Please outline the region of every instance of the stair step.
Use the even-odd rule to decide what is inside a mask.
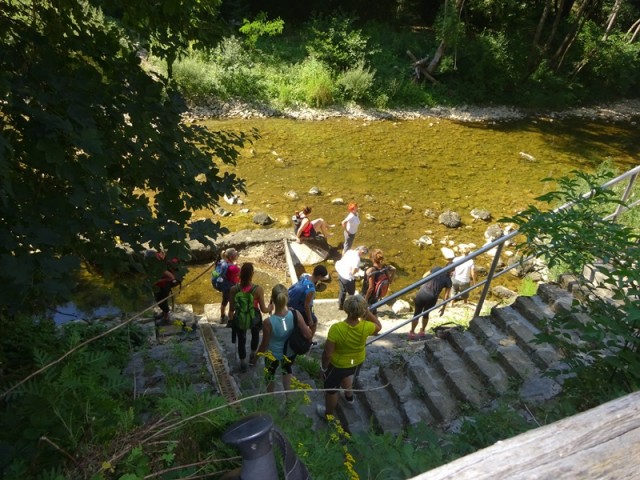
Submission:
[[[547,343],[536,343],[536,337],[540,332],[540,330],[524,318],[518,311],[511,307],[492,309],[492,315],[503,329],[511,335],[517,340],[519,346],[530,355],[538,367],[542,369],[546,369],[560,361],[562,357],[552,346]]]
[[[384,382],[390,384],[391,393],[394,397],[403,417],[404,417],[407,425],[414,425],[423,422],[429,425],[434,425],[436,421],[424,404],[418,397],[413,384],[402,369],[395,368],[384,366],[380,366],[380,374]]]
[[[537,296],[530,297],[524,296],[519,296],[512,305],[513,309],[517,310],[520,315],[538,328],[544,329],[547,322],[550,318],[554,317],[555,313],[551,309],[542,299]]]
[[[452,346],[463,358],[468,366],[486,382],[487,382],[496,393],[500,394],[504,393],[508,390],[509,386],[508,376],[504,370],[496,361],[492,359],[490,353],[481,345],[478,342],[472,334],[468,332],[460,332],[452,331],[448,338]]]
[[[454,419],[457,414],[457,402],[455,398],[448,388],[444,379],[437,369],[427,364],[424,357],[412,356],[407,366],[408,369],[406,373],[413,382],[415,395],[422,399],[436,421],[441,422],[448,422]]]
[[[382,386],[377,368],[365,368],[363,367],[356,378],[354,383],[358,389],[367,389],[359,397],[366,405],[370,413],[374,423],[374,427],[385,433],[390,433],[397,434],[403,432],[403,421],[402,417],[397,409],[393,407],[393,400],[387,388],[383,388],[371,389],[375,386]]]
[[[572,305],[574,300],[573,296],[564,288],[556,284],[540,284],[538,287],[537,295],[548,305],[552,312],[557,313],[570,311]]]
[[[443,375],[448,386],[458,399],[479,408],[487,404],[490,399],[482,383],[466,366],[464,361],[456,352],[447,341],[442,340],[438,338],[435,338],[425,341],[425,350],[427,354],[427,358],[435,364]]]
[[[489,317],[476,317],[470,322],[469,329],[476,337],[482,345],[491,352],[495,352],[502,365],[510,376],[516,377],[523,380],[533,374],[538,373],[538,368],[526,354],[517,344],[515,338],[502,332],[498,327],[494,325]]]

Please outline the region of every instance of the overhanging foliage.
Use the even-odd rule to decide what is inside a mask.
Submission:
[[[186,236],[203,240],[205,234],[215,238],[222,228],[211,221],[191,223],[191,210],[212,207],[222,195],[243,187],[236,175],[221,172],[222,164],[234,164],[244,136],[217,132],[181,122],[180,102],[157,80],[144,73],[130,39],[85,2],[65,0],[54,2],[1,2],[0,27],[2,38],[0,61],[0,215],[0,270],[2,314],[37,310],[47,304],[67,299],[73,287],[74,272],[86,261],[98,273],[112,278],[143,266],[129,251],[139,252],[147,246],[169,249],[171,255],[186,257]]]

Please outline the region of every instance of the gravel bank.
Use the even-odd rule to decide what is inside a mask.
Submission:
[[[192,108],[186,115],[187,120],[199,120],[211,118],[284,118],[317,121],[335,118],[348,118],[368,121],[381,120],[403,120],[441,118],[465,122],[509,121],[527,118],[582,118],[626,122],[630,121],[635,122],[640,118],[640,99],[631,99],[605,104],[582,107],[559,111],[529,111],[506,106],[484,107],[471,106],[443,107],[386,110],[364,109],[357,107],[345,107],[321,109],[305,108],[277,110],[272,108],[235,101],[220,102]]]

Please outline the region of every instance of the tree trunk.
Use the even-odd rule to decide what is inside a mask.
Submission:
[[[563,12],[565,0],[560,0],[556,8],[556,13],[550,34],[549,35],[542,50],[542,55],[546,54],[550,48],[551,44],[557,33],[558,27],[563,16]]]
[[[552,0],[546,0],[544,8],[542,14],[540,18],[535,32],[531,50],[529,57],[528,66],[527,70],[530,72],[533,70],[533,65],[537,66],[539,55],[539,46],[540,40],[544,26],[551,10]]]
[[[634,23],[629,29],[626,34],[625,36],[631,34],[631,37],[628,43],[632,43],[637,39],[640,32],[640,19],[639,19],[634,22]]]
[[[552,58],[552,63],[556,64],[553,70],[557,73],[563,65],[567,53],[577,37],[588,17],[587,13],[592,4],[593,0],[584,0],[580,6],[576,15],[576,24],[569,32]]]
[[[606,41],[611,30],[616,22],[617,16],[624,0],[616,0],[611,12],[609,16],[605,32],[602,38],[603,41]]]
[[[443,38],[427,68],[427,73],[431,75],[437,70],[446,50],[448,41],[446,37],[446,31],[445,34],[445,38]],[[456,0],[456,11],[459,17],[464,4],[464,0]],[[445,0],[445,11],[447,7],[447,2]]]
[[[436,79],[427,71],[426,62],[427,59],[418,59],[409,49],[407,52],[408,56],[412,59],[415,72],[416,79],[420,80],[420,74],[426,78],[434,84],[438,83]]]

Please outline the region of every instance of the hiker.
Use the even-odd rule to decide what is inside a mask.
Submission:
[[[321,374],[324,380],[325,396],[325,406],[317,405],[316,412],[320,417],[325,418],[329,415],[335,415],[335,409],[338,402],[338,394],[337,390],[340,386],[344,391],[346,405],[351,408],[355,404],[352,389],[353,378],[358,372],[365,359],[365,345],[367,337],[376,334],[381,331],[382,325],[378,319],[368,308],[366,300],[360,295],[351,295],[344,301],[344,310],[347,316],[344,321],[335,323],[330,327],[321,360]]]
[[[222,252],[222,257],[212,273],[212,284],[214,288],[222,293],[222,298],[220,310],[220,324],[225,324],[230,327],[229,318],[226,314],[226,309],[230,299],[230,291],[231,287],[239,283],[240,279],[240,269],[237,263],[239,255],[235,248],[230,248]]]
[[[354,202],[350,202],[347,207],[349,212],[345,218],[341,223],[344,233],[343,255],[352,247],[360,222],[358,211],[358,204]]]
[[[252,283],[254,268],[253,263],[244,263],[240,270],[240,280],[239,284],[232,286],[230,292],[229,314],[232,320],[233,335],[236,339],[241,372],[246,372],[247,368],[246,357],[246,341],[247,331],[251,330],[251,340],[250,344],[251,352],[249,360],[249,366],[255,366],[257,359],[256,353],[258,348],[260,332],[262,325],[262,318],[261,313],[268,313],[272,312],[264,303],[264,292],[262,287]]]
[[[273,287],[269,307],[273,306],[273,313],[264,320],[262,341],[257,353],[265,353],[265,377],[268,392],[273,392],[275,388],[275,373],[280,365],[282,372],[282,382],[284,390],[291,390],[292,367],[296,356],[290,349],[285,350],[286,343],[294,329],[294,321],[305,338],[311,341],[313,333],[300,313],[287,307],[288,297],[287,289],[283,284],[278,284]]]
[[[471,259],[456,267],[455,268],[452,277],[452,296],[456,296],[457,294],[466,290],[472,285],[476,283],[474,260]],[[461,260],[471,251],[467,245],[460,245],[460,250],[461,256],[453,258],[453,262]],[[462,299],[464,304],[468,304],[469,292],[467,292],[457,299],[455,301]]]
[[[441,293],[444,292],[443,299],[448,298],[450,290],[452,286],[451,275],[451,271],[444,272],[422,285],[415,297],[414,303],[415,303],[414,317],[416,317],[412,322],[411,330],[408,336],[408,340],[416,340],[415,330],[418,323],[418,316],[435,306]],[[422,324],[418,336],[421,339],[426,337],[425,330],[427,326],[429,318],[429,312],[422,314]],[[442,269],[440,266],[434,266],[429,273],[434,273]],[[445,313],[446,304],[443,304],[440,313],[440,317]]]
[[[156,262],[154,266],[157,270],[162,272],[153,285],[154,289],[154,299],[161,311],[160,313],[156,314],[155,319],[161,321],[166,324],[169,323],[170,315],[169,299],[172,295],[172,288],[180,284],[178,273],[178,259],[174,258],[167,260],[165,252],[161,250],[152,255]]]
[[[355,293],[356,276],[364,276],[364,272],[360,268],[361,257],[369,252],[367,247],[360,246],[353,250],[346,250],[343,254],[342,258],[335,263],[335,269],[338,274],[339,286],[338,309],[343,311],[343,305],[347,294],[352,295]]]
[[[309,218],[311,211],[311,207],[307,206],[303,206],[300,211],[296,212],[296,217],[300,221],[299,226],[296,232],[296,240],[299,244],[304,239],[313,239],[320,235],[327,237],[333,235],[333,234],[329,232],[329,228],[336,226],[327,224],[324,219],[320,218],[313,220]]]
[[[395,267],[385,264],[383,251],[379,249],[374,249],[371,253],[370,258],[373,265],[366,270],[363,281],[362,294],[369,305],[373,305],[386,295],[389,286],[392,282],[396,271]],[[376,315],[377,313],[376,308],[371,310]]]
[[[303,274],[295,284],[288,288],[288,293],[289,299],[288,306],[299,311],[302,315],[314,334],[316,330],[318,320],[313,310],[313,303],[319,282],[330,281],[327,269],[322,265],[317,265],[314,269],[312,275],[307,274]]]

